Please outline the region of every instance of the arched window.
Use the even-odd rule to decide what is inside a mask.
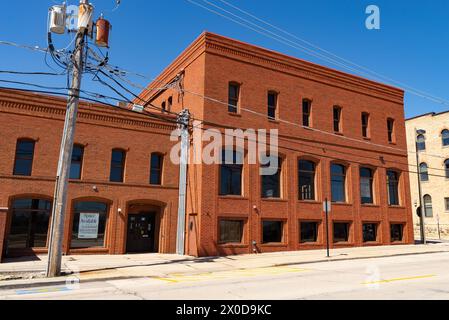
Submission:
[[[46,200],[30,198],[24,199],[17,199],[12,202],[12,212],[11,225],[8,240],[8,250],[13,249],[20,249],[43,248],[47,248],[47,242],[49,225],[49,221],[51,213],[51,202]]]
[[[151,165],[150,172],[150,184],[153,185],[161,185],[162,183],[163,160],[163,155],[159,153],[153,153],[151,154],[150,167]]]
[[[373,189],[373,181],[374,177],[373,170],[369,168],[362,168],[364,167],[360,168],[360,181],[361,203],[364,204],[373,204],[374,202]]]
[[[19,139],[17,142],[16,149],[14,169],[13,174],[20,176],[31,176],[32,172],[35,145],[35,141],[28,139]]]
[[[442,142],[443,146],[449,146],[449,130],[446,129],[442,131]]]
[[[281,192],[282,158],[270,157],[268,163],[261,166],[264,171],[275,171],[270,169],[276,169],[276,163],[277,165],[277,171],[269,175],[262,175],[261,178],[262,184],[261,188],[262,192],[262,198],[266,199],[267,198],[281,198]]]
[[[346,202],[346,168],[344,165],[336,164],[331,164],[331,184],[332,202],[342,202],[342,203]]]
[[[446,178],[448,178],[449,180],[449,159],[446,159],[444,165],[445,163],[445,170]]]
[[[425,182],[428,181],[429,181],[428,166],[426,163],[421,163],[420,166],[420,173],[421,181]]]
[[[299,200],[315,200],[315,182],[316,166],[314,162],[306,160],[298,160],[298,166]]]
[[[392,206],[397,206],[400,204],[399,197],[399,173],[395,171],[391,170],[387,170],[387,183],[388,195],[389,205]]]
[[[418,151],[422,151],[426,150],[426,145],[425,136],[421,134],[417,136],[417,149]]]
[[[424,198],[424,204],[425,212],[425,216],[430,218],[433,217],[432,197],[429,195],[425,195]]]

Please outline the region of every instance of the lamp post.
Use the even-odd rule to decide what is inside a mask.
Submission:
[[[415,129],[415,142],[416,164],[417,168],[418,186],[419,197],[420,219],[420,223],[421,241],[423,244],[427,244],[425,232],[425,209],[423,205],[422,191],[420,166],[419,153],[418,140],[418,136],[426,134],[426,131],[422,129]]]

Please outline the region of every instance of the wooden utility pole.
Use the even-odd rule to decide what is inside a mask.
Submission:
[[[75,51],[73,55],[73,73],[71,87],[69,92],[64,129],[61,145],[56,182],[54,201],[52,213],[52,221],[50,235],[50,239],[47,272],[47,277],[56,277],[61,275],[62,246],[64,231],[65,213],[70,170],[78,109],[81,83],[83,69],[85,38],[85,30],[77,32]]]

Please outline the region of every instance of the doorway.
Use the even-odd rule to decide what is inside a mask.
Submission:
[[[127,240],[127,244],[126,249],[127,253],[151,253],[156,252],[155,247],[156,212],[143,212],[135,214],[128,214]]]

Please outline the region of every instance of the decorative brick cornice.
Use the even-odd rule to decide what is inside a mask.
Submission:
[[[172,131],[177,127],[173,124],[162,121],[164,120],[153,119],[149,116],[131,112],[132,111],[116,108],[106,105],[85,103],[84,101],[80,103],[80,108],[78,118],[80,122],[90,121],[99,124],[127,126],[137,128],[156,129],[166,131]],[[65,115],[65,100],[49,96],[35,94],[31,94],[19,91],[0,90],[0,111],[37,116],[49,116],[50,118],[63,119]]]

